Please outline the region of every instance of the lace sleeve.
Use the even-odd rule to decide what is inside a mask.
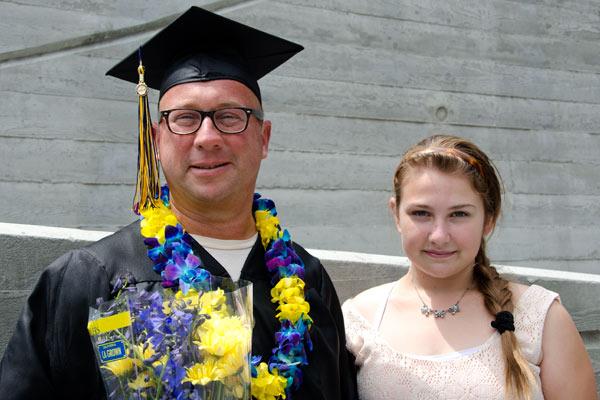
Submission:
[[[560,301],[559,295],[538,285],[531,285],[523,294],[519,299],[515,309],[515,333],[519,342],[524,355],[528,362],[535,366],[539,366],[542,356],[542,340],[543,330],[547,313],[554,300]]]
[[[347,348],[357,359],[357,364],[358,366],[359,354],[364,345],[365,335],[371,328],[368,323],[355,307],[351,300],[346,300],[342,306],[342,309],[344,317],[346,336]]]

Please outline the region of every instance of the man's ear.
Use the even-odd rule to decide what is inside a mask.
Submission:
[[[160,158],[158,148],[159,139],[158,134],[158,124],[154,122],[151,123],[152,134],[152,138],[154,142],[157,159],[160,163]]]
[[[262,140],[262,159],[266,158],[268,154],[268,148],[270,140],[271,134],[271,121],[267,120],[266,120],[262,122],[261,132]]]
[[[394,196],[390,198],[389,203],[395,222],[397,229],[400,234],[402,233],[401,231],[398,212],[396,205],[396,200],[395,196]]]

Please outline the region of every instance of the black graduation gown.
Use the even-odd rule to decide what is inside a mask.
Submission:
[[[138,220],[112,235],[81,249],[71,251],[57,259],[43,271],[25,305],[0,365],[0,397],[5,400],[21,399],[105,399],[106,395],[87,329],[89,307],[94,306],[99,296],[109,301],[111,291],[120,273],[130,270],[138,281],[138,288],[149,290],[160,287],[160,276],[154,272],[141,235]],[[355,369],[352,356],[346,351],[343,319],[338,299],[331,281],[319,260],[309,254],[300,246],[294,244],[296,251],[305,264],[305,290],[310,306],[310,315],[314,322],[310,334],[314,347],[308,356],[309,365],[303,368],[304,380],[299,390],[293,393],[293,400],[344,400],[357,398]],[[259,237],[247,259],[241,273],[241,278],[254,282],[253,291],[255,326],[253,332],[253,355],[262,355],[262,360],[268,362],[274,343],[274,334],[280,327],[270,295],[271,283],[264,261],[264,250]],[[228,276],[227,271],[194,240],[193,250],[202,260],[204,267],[214,275]]]

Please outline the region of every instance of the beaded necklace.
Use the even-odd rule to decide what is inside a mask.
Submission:
[[[254,398],[261,400],[284,398],[291,398],[291,389],[297,390],[302,382],[303,376],[301,366],[308,365],[307,353],[312,350],[312,342],[309,333],[312,321],[308,313],[310,309],[304,293],[304,264],[295,251],[288,231],[281,229],[274,202],[255,193],[253,203],[253,214],[265,251],[265,264],[271,275],[272,291],[271,289],[272,302],[278,304],[276,316],[281,324],[281,329],[275,333],[275,347],[268,363],[262,362],[260,357],[252,357],[252,370],[251,391]],[[161,192],[161,200],[155,208],[149,207],[140,210],[140,224],[144,242],[149,248],[147,252],[154,265],[153,270],[161,275],[163,287],[179,287],[185,296],[191,288],[198,289],[210,277],[210,273],[202,267],[202,260],[192,252],[192,237],[186,232],[170,209],[168,186],[163,186]]]

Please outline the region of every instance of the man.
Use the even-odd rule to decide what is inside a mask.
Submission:
[[[299,51],[302,47],[200,9],[193,7],[139,49],[145,65],[136,72],[139,61],[137,50],[107,73],[137,83],[140,76],[151,87],[160,90],[159,121],[152,124],[152,139],[144,139],[144,129],[150,128],[142,106],[139,194],[139,208],[158,201],[152,181],[154,145],[169,188],[170,209],[186,232],[192,235],[191,251],[201,259],[202,267],[214,275],[253,281],[254,315],[255,324],[252,340],[252,353],[268,363],[275,345],[275,333],[281,328],[275,305],[271,301],[271,275],[265,264],[265,250],[253,214],[254,189],[261,161],[267,156],[272,124],[263,119],[260,91],[256,81]],[[130,271],[136,277],[138,289],[157,289],[164,277],[154,272],[157,260],[149,258],[139,220],[112,235],[87,247],[69,252],[54,262],[43,272],[26,304],[0,366],[0,391],[3,399],[104,399],[106,394],[86,327],[89,307],[95,305],[97,298],[112,299],[111,290],[124,271]],[[353,363],[346,351],[343,321],[338,299],[330,279],[318,260],[294,243],[293,248],[304,264],[304,283],[312,321],[309,333],[313,348],[308,354],[308,364],[302,367],[303,380],[297,389],[287,391],[296,399],[352,399],[357,397]],[[138,93],[143,97],[145,90],[142,84]]]

